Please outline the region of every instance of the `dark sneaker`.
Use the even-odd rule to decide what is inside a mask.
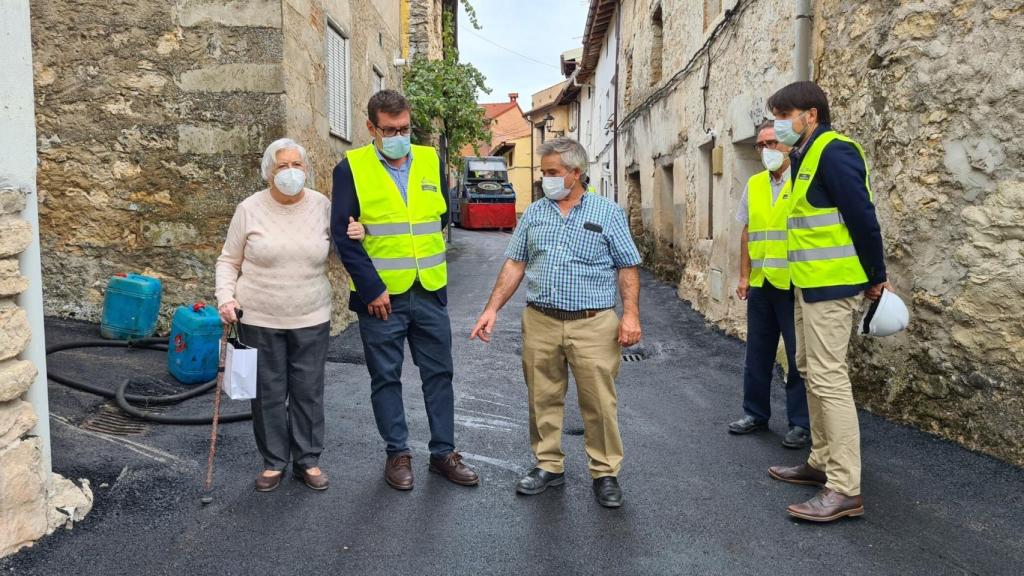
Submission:
[[[728,429],[731,434],[741,435],[748,434],[761,430],[767,429],[767,422],[760,420],[748,415],[746,415],[738,420],[729,424]]]
[[[802,427],[796,426],[792,426],[789,430],[782,442],[782,445],[787,448],[794,449],[799,449],[806,448],[811,446],[811,436],[810,431]]]

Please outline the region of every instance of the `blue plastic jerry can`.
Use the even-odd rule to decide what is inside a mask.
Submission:
[[[155,332],[160,308],[162,287],[159,279],[132,273],[127,274],[121,273],[109,279],[105,295],[101,324],[101,334],[104,338],[124,340],[150,337]]]
[[[200,301],[192,306],[179,306],[173,315],[168,344],[168,370],[182,384],[198,384],[207,382],[216,378],[218,370],[222,324],[217,310]]]

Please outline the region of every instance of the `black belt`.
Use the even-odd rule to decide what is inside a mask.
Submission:
[[[545,315],[557,320],[568,321],[592,318],[612,308],[593,309],[570,311],[553,308],[544,307],[531,303],[527,306]]]

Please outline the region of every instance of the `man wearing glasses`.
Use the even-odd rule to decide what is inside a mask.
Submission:
[[[789,278],[787,247],[787,220],[790,208],[791,186],[789,180],[789,148],[777,141],[772,122],[766,122],[759,127],[755,147],[766,170],[750,177],[735,218],[744,225],[741,235],[740,262],[740,278],[736,293],[739,299],[747,301],[747,341],[744,381],[743,417],[728,425],[731,434],[746,434],[766,429],[771,413],[770,392],[779,338],[783,337],[787,358],[786,398],[789,430],[781,444],[788,448],[799,449],[810,445],[808,406],[803,381],[797,368],[795,357],[794,301]]]
[[[454,445],[454,401],[451,327],[447,309],[446,243],[441,231],[448,221],[447,188],[438,156],[434,148],[410,144],[411,122],[410,105],[403,95],[390,89],[378,92],[369,99],[367,129],[374,142],[350,151],[333,171],[332,236],[336,249],[350,276],[350,309],[358,315],[360,333],[371,382],[371,402],[380,435],[386,443],[385,481],[396,490],[412,490],[414,483],[402,391],[401,375],[406,340],[421,376],[423,395],[431,433],[429,469],[457,484],[471,486],[479,484],[479,476],[463,462]],[[349,227],[358,231],[350,237]]]

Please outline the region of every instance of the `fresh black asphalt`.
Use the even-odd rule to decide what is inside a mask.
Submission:
[[[0,562],[0,573],[34,575],[475,574],[843,574],[858,575],[1023,574],[1024,566],[1024,471],[862,411],[865,517],[823,526],[794,521],[785,514],[785,506],[812,497],[813,488],[779,484],[766,475],[768,465],[799,462],[806,454],[781,447],[784,421],[775,417],[768,433],[746,437],[728,436],[725,425],[740,414],[743,344],[714,328],[675,295],[674,288],[644,275],[641,301],[645,360],[624,363],[619,381],[619,416],[627,455],[621,477],[627,503],[619,510],[603,510],[592,497],[574,391],[567,401],[567,484],[533,497],[516,496],[513,483],[532,465],[528,444],[526,396],[518,354],[522,290],[501,314],[492,345],[466,340],[500,267],[507,233],[456,231],[451,252],[451,312],[455,341],[458,446],[483,478],[479,488],[461,488],[427,472],[427,426],[414,366],[406,363],[406,402],[415,453],[416,489],[406,493],[391,490],[382,480],[383,450],[368,401],[368,379],[354,327],[334,339],[327,371],[327,446],[321,462],[333,485],[320,494],[289,478],[275,493],[257,494],[251,487],[260,465],[248,422],[222,427],[213,504],[203,507],[198,500],[209,437],[209,427],[152,426],[139,435],[115,437],[80,428],[106,401],[50,383],[54,470],[73,478],[89,478],[97,500],[88,519]],[[90,349],[52,355],[49,367],[111,387],[131,376],[143,390],[174,391],[160,352]],[[96,337],[96,326],[52,319],[47,326],[47,343]],[[204,414],[210,411],[211,395],[161,410],[174,414]],[[777,415],[785,414],[779,385],[773,404]],[[244,404],[226,401],[225,413],[245,408]]]

